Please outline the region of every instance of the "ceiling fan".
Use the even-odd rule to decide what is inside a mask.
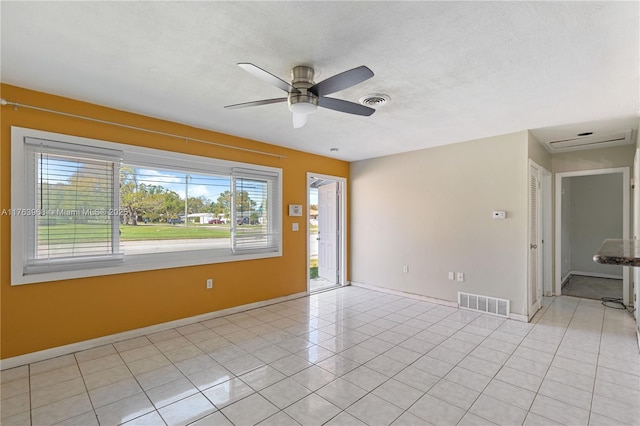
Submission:
[[[369,116],[375,112],[373,108],[340,99],[326,97],[326,95],[346,89],[373,77],[374,73],[367,66],[360,66],[328,78],[318,83],[313,82],[314,72],[313,68],[306,66],[297,66],[292,69],[292,81],[289,83],[251,63],[238,63],[237,65],[256,77],[281,89],[288,93],[287,97],[268,99],[224,106],[228,109],[233,109],[265,105],[275,103],[287,102],[290,110],[293,114],[293,128],[301,128],[306,124],[308,115],[316,111],[318,106],[341,112],[365,116]]]

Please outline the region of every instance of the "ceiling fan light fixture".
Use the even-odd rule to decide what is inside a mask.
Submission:
[[[318,99],[313,95],[309,93],[301,93],[299,94],[290,94],[288,101],[290,111],[296,114],[310,114],[316,112],[318,105]]]

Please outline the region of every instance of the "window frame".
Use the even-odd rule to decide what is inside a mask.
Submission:
[[[276,249],[266,251],[254,250],[247,252],[222,249],[209,249],[128,255],[124,254],[124,259],[116,264],[97,268],[93,267],[29,274],[24,274],[24,267],[29,258],[28,245],[26,241],[28,221],[25,216],[15,215],[11,218],[11,285],[18,285],[134,272],[269,258],[282,256],[282,234],[283,226],[282,203],[282,168],[251,164],[143,147],[20,127],[11,126],[11,210],[26,208],[29,195],[33,190],[28,188],[29,180],[24,166],[26,158],[25,138],[42,139],[90,147],[122,151],[122,163],[155,168],[165,167],[170,169],[183,168],[188,171],[209,174],[222,173],[231,177],[234,169],[250,170],[258,174],[275,176],[274,197],[271,214],[275,229]]]

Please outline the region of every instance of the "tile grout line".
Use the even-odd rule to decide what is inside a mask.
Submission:
[[[97,415],[96,409],[92,400],[88,389],[86,384],[85,377],[80,366],[80,364],[77,358],[77,352],[72,354],[73,356],[79,371],[87,396],[91,405],[91,408],[93,412],[93,414],[98,424],[99,424],[99,421]]]
[[[595,395],[597,376],[598,370],[599,368],[600,352],[602,345],[603,332],[606,319],[606,304],[605,307],[602,311],[602,320],[600,330],[600,337],[598,341],[598,351],[596,359],[594,377],[590,401],[588,417],[588,424],[590,424],[593,411],[593,402]]]

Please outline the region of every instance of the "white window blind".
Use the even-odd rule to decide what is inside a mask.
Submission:
[[[279,203],[278,174],[265,172],[261,173],[252,170],[234,169],[232,175],[233,208],[232,213],[232,249],[234,253],[254,251],[278,251],[280,238],[279,234],[280,224],[280,219],[273,207]]]
[[[27,222],[27,260],[23,270],[26,274],[89,267],[88,263],[95,264],[121,260],[119,253],[118,216],[117,212],[118,186],[117,178],[121,152],[58,142],[27,138],[25,142],[27,155],[25,168],[30,181],[28,199],[31,204],[24,218]]]

